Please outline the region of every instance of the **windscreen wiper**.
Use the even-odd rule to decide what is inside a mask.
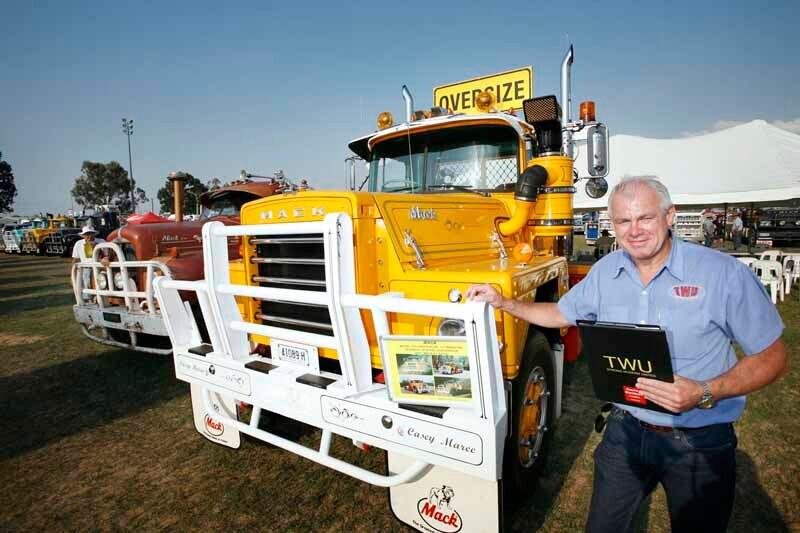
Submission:
[[[391,193],[406,192],[418,190],[421,190],[421,188],[417,186],[408,186],[404,187],[382,191],[382,192]]]
[[[490,193],[486,191],[476,190],[462,185],[452,184],[431,184],[426,187],[429,189],[456,190],[462,192],[468,192],[472,193],[477,194],[484,197],[489,197]]]

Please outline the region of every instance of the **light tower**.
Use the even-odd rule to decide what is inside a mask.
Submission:
[[[133,134],[134,121],[122,118],[123,131],[127,137],[129,156],[129,170],[131,187],[130,194],[132,212],[136,213],[135,192],[135,185],[132,166],[131,143],[130,138]]]

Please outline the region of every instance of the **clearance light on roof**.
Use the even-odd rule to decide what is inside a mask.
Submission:
[[[475,105],[481,112],[486,113],[491,112],[494,106],[495,100],[492,92],[488,91],[481,91],[475,100]]]
[[[585,101],[580,103],[580,119],[584,122],[595,122],[595,103],[592,101]]]
[[[378,128],[382,130],[392,126],[394,122],[393,115],[389,112],[383,112],[378,115],[377,122]]]

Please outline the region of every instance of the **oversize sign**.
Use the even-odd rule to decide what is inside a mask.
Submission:
[[[448,108],[457,113],[476,114],[481,112],[476,106],[475,101],[479,93],[485,90],[493,93],[495,100],[495,108],[500,111],[507,111],[513,108],[518,110],[522,108],[523,101],[530,98],[533,93],[533,69],[529,66],[484,77],[472,79],[434,88],[433,101],[435,106]]]

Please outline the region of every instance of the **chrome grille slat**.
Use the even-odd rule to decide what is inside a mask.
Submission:
[[[324,259],[308,258],[273,258],[251,257],[251,263],[268,264],[301,264],[324,265]]]
[[[255,318],[264,321],[274,322],[292,325],[301,326],[326,330],[331,331],[333,329],[331,324],[296,319],[260,313],[256,313]]]
[[[250,279],[251,283],[270,288],[294,291],[315,292],[326,291],[327,287],[324,252],[325,238],[321,233],[308,232],[289,234],[250,235],[246,242],[253,246],[254,256],[250,258],[251,263],[257,266]],[[264,324],[280,328],[290,329],[328,336],[334,334],[328,305],[312,304],[304,304],[294,301],[285,301],[276,297],[272,299],[266,298],[256,298],[260,300],[256,319]]]
[[[276,238],[252,238],[248,241],[251,245],[266,244],[323,244],[323,237],[278,237]]]
[[[254,282],[279,284],[298,285],[326,286],[326,282],[323,280],[317,280],[297,278],[266,277],[264,276],[252,276],[252,281]]]
[[[277,299],[255,298],[261,301],[266,301],[283,304],[303,306],[318,308],[326,308],[327,310],[327,305],[318,304],[314,303],[302,302],[289,301]]]

